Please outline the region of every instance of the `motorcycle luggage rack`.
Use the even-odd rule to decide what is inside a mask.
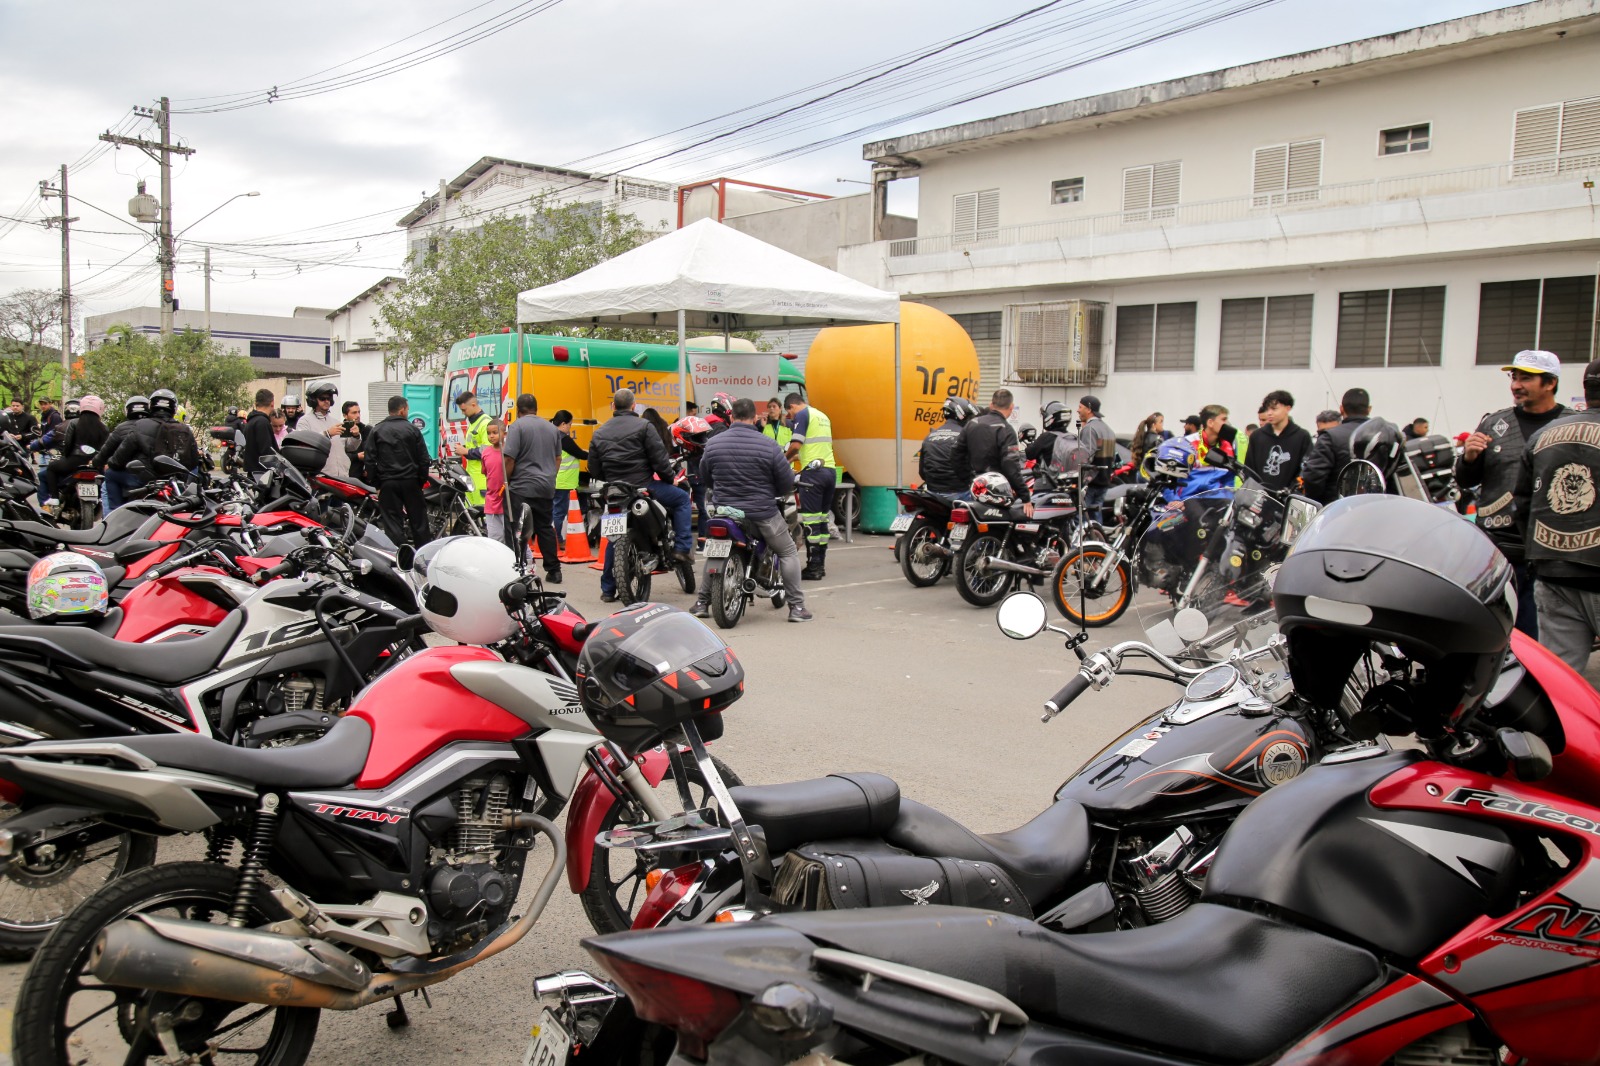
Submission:
[[[710,809],[694,811],[658,822],[635,825],[600,833],[595,840],[598,845],[607,848],[633,850],[647,853],[664,850],[685,851],[720,851],[725,849],[734,838],[730,828],[717,825],[708,820]]]
[[[1029,1016],[1010,999],[986,987],[922,969],[855,953],[829,948],[815,948],[811,955],[816,963],[854,972],[861,975],[861,992],[869,991],[876,978],[947,999],[976,1009],[986,1019],[988,1034],[995,1035],[1001,1022],[1024,1027],[1029,1023]]]

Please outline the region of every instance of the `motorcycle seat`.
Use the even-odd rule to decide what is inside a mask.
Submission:
[[[102,669],[172,686],[209,673],[232,644],[244,623],[243,612],[233,611],[210,632],[192,638],[145,644],[122,641],[88,628],[44,627],[30,624],[0,625],[0,649],[9,649],[66,662],[79,669]]]
[[[117,738],[115,742],[155,761],[164,769],[188,770],[236,779],[268,789],[336,788],[351,785],[364,767],[372,740],[372,726],[362,718],[341,717],[324,736],[304,744],[267,748],[245,748],[189,733]]]
[[[1090,825],[1083,805],[1071,800],[1058,801],[1025,824],[1011,831],[978,835],[949,816],[911,799],[900,799],[898,817],[882,837],[888,844],[921,856],[954,858],[994,863],[1009,873],[1034,907],[1056,899],[1087,862],[1090,850]]]
[[[317,476],[342,485],[352,487],[369,495],[374,495],[378,492],[376,488],[352,476],[338,476],[322,473]]]
[[[897,783],[882,775],[870,773],[847,773],[816,779],[771,785],[733,787],[729,792],[748,825],[761,827],[770,853],[776,855],[813,840],[881,836],[896,819],[901,801]]]
[[[1029,1015],[1031,1021],[1209,1063],[1242,1064],[1268,1060],[1383,980],[1384,968],[1376,957],[1362,949],[1274,919],[1216,904],[1200,903],[1166,923],[1115,932],[1067,935],[1055,933],[1021,917],[950,907],[898,907],[774,915],[764,920],[829,946],[975,983],[1005,995]]]
[[[23,521],[11,523],[10,528],[19,533],[43,540],[50,540],[67,545],[97,546],[114,542],[130,534],[148,519],[148,515],[133,513],[126,518],[118,520],[119,510],[112,513],[112,518],[85,529],[76,529],[55,526],[47,523]]]

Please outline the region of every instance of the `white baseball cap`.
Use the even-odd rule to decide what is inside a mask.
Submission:
[[[1533,374],[1548,374],[1556,377],[1560,377],[1561,369],[1559,357],[1551,352],[1539,350],[1525,350],[1518,353],[1511,362],[1501,368],[1504,372],[1515,370]]]

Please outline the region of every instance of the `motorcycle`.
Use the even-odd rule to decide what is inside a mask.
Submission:
[[[428,480],[424,486],[424,496],[427,504],[430,529],[434,538],[456,535],[483,535],[482,507],[470,505],[467,497],[475,491],[475,485],[460,459],[442,455],[429,473]]]
[[[705,546],[707,594],[712,616],[720,628],[729,629],[737,625],[747,608],[758,596],[769,600],[774,608],[781,609],[787,602],[777,555],[767,544],[754,524],[747,522],[744,512],[734,508],[712,507]],[[801,542],[799,515],[794,494],[776,499],[792,537],[797,544]]]
[[[852,914],[783,915],[742,926],[602,937],[584,942],[616,986],[573,972],[535,981],[547,1022],[578,1043],[638,1022],[673,1030],[679,1057],[748,1063],[917,1063],[932,1055],[951,1062],[1048,1062],[1541,1063],[1592,1061],[1597,857],[1594,830],[1600,818],[1600,695],[1539,645],[1518,634],[1489,704],[1456,731],[1427,729],[1427,751],[1361,746],[1338,749],[1251,803],[1216,849],[1205,849],[1182,868],[1199,898],[1168,922],[1073,937],[1001,910],[905,906]],[[1095,682],[1088,667],[1050,704],[1060,708]],[[1395,732],[1418,728],[1408,719],[1390,724]]]
[[[644,602],[649,599],[653,574],[669,567],[676,576],[683,591],[692,595],[697,587],[694,562],[672,562],[674,534],[671,517],[665,507],[650,494],[649,486],[638,487],[612,482],[604,485],[599,494],[602,500],[601,535],[611,543],[613,552],[613,570],[619,602],[628,603]]]
[[[109,1043],[117,1060],[259,1052],[280,1066],[295,1066],[309,1055],[321,1008],[347,1010],[386,1000],[396,1002],[390,1025],[406,1023],[401,995],[433,985],[516,944],[533,928],[575,851],[592,852],[596,825],[622,808],[660,822],[672,809],[655,792],[682,736],[704,755],[697,719],[717,719],[721,709],[689,695],[669,708],[635,716],[586,717],[571,682],[504,660],[487,648],[433,647],[404,659],[366,689],[326,737],[292,749],[242,749],[191,736],[35,744],[0,755],[0,775],[22,788],[26,812],[0,832],[0,854],[13,860],[33,846],[29,825],[62,820],[61,805],[107,811],[147,833],[206,832],[207,861],[158,865],[108,884],[72,911],[37,955],[16,1001],[13,1057],[21,1066],[87,1057]],[[541,836],[551,844],[553,858],[520,918],[515,917],[527,854]],[[713,637],[695,622],[702,639],[676,645],[688,659],[662,664],[689,688]],[[641,626],[670,607],[643,604],[601,624]],[[549,820],[572,800],[565,839]],[[691,799],[689,778],[678,776],[678,797]],[[736,660],[717,642],[723,670]],[[109,991],[116,1009],[96,1011]]]
[[[1020,579],[1033,586],[1049,579],[1059,561],[1079,539],[1079,514],[1073,494],[1053,489],[1033,493],[1033,516],[1025,516],[1021,502],[998,505],[975,500],[957,503],[950,512],[949,546],[956,552],[953,565],[958,592],[967,603],[984,608],[998,603]]]
[[[937,583],[950,569],[954,554],[949,541],[950,518],[953,502],[949,496],[934,492],[925,487],[899,490],[897,495],[903,511],[891,521],[890,532],[899,536],[895,546],[896,556],[906,580],[914,587],[928,587]]]

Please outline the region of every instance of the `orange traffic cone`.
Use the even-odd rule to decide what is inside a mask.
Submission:
[[[576,489],[570,490],[569,505],[565,527],[565,548],[560,554],[561,560],[566,563],[580,563],[589,562],[592,558]]]
[[[589,565],[589,569],[603,572],[605,569],[605,559],[608,548],[608,540],[602,535],[597,550],[597,555],[595,561]]]

